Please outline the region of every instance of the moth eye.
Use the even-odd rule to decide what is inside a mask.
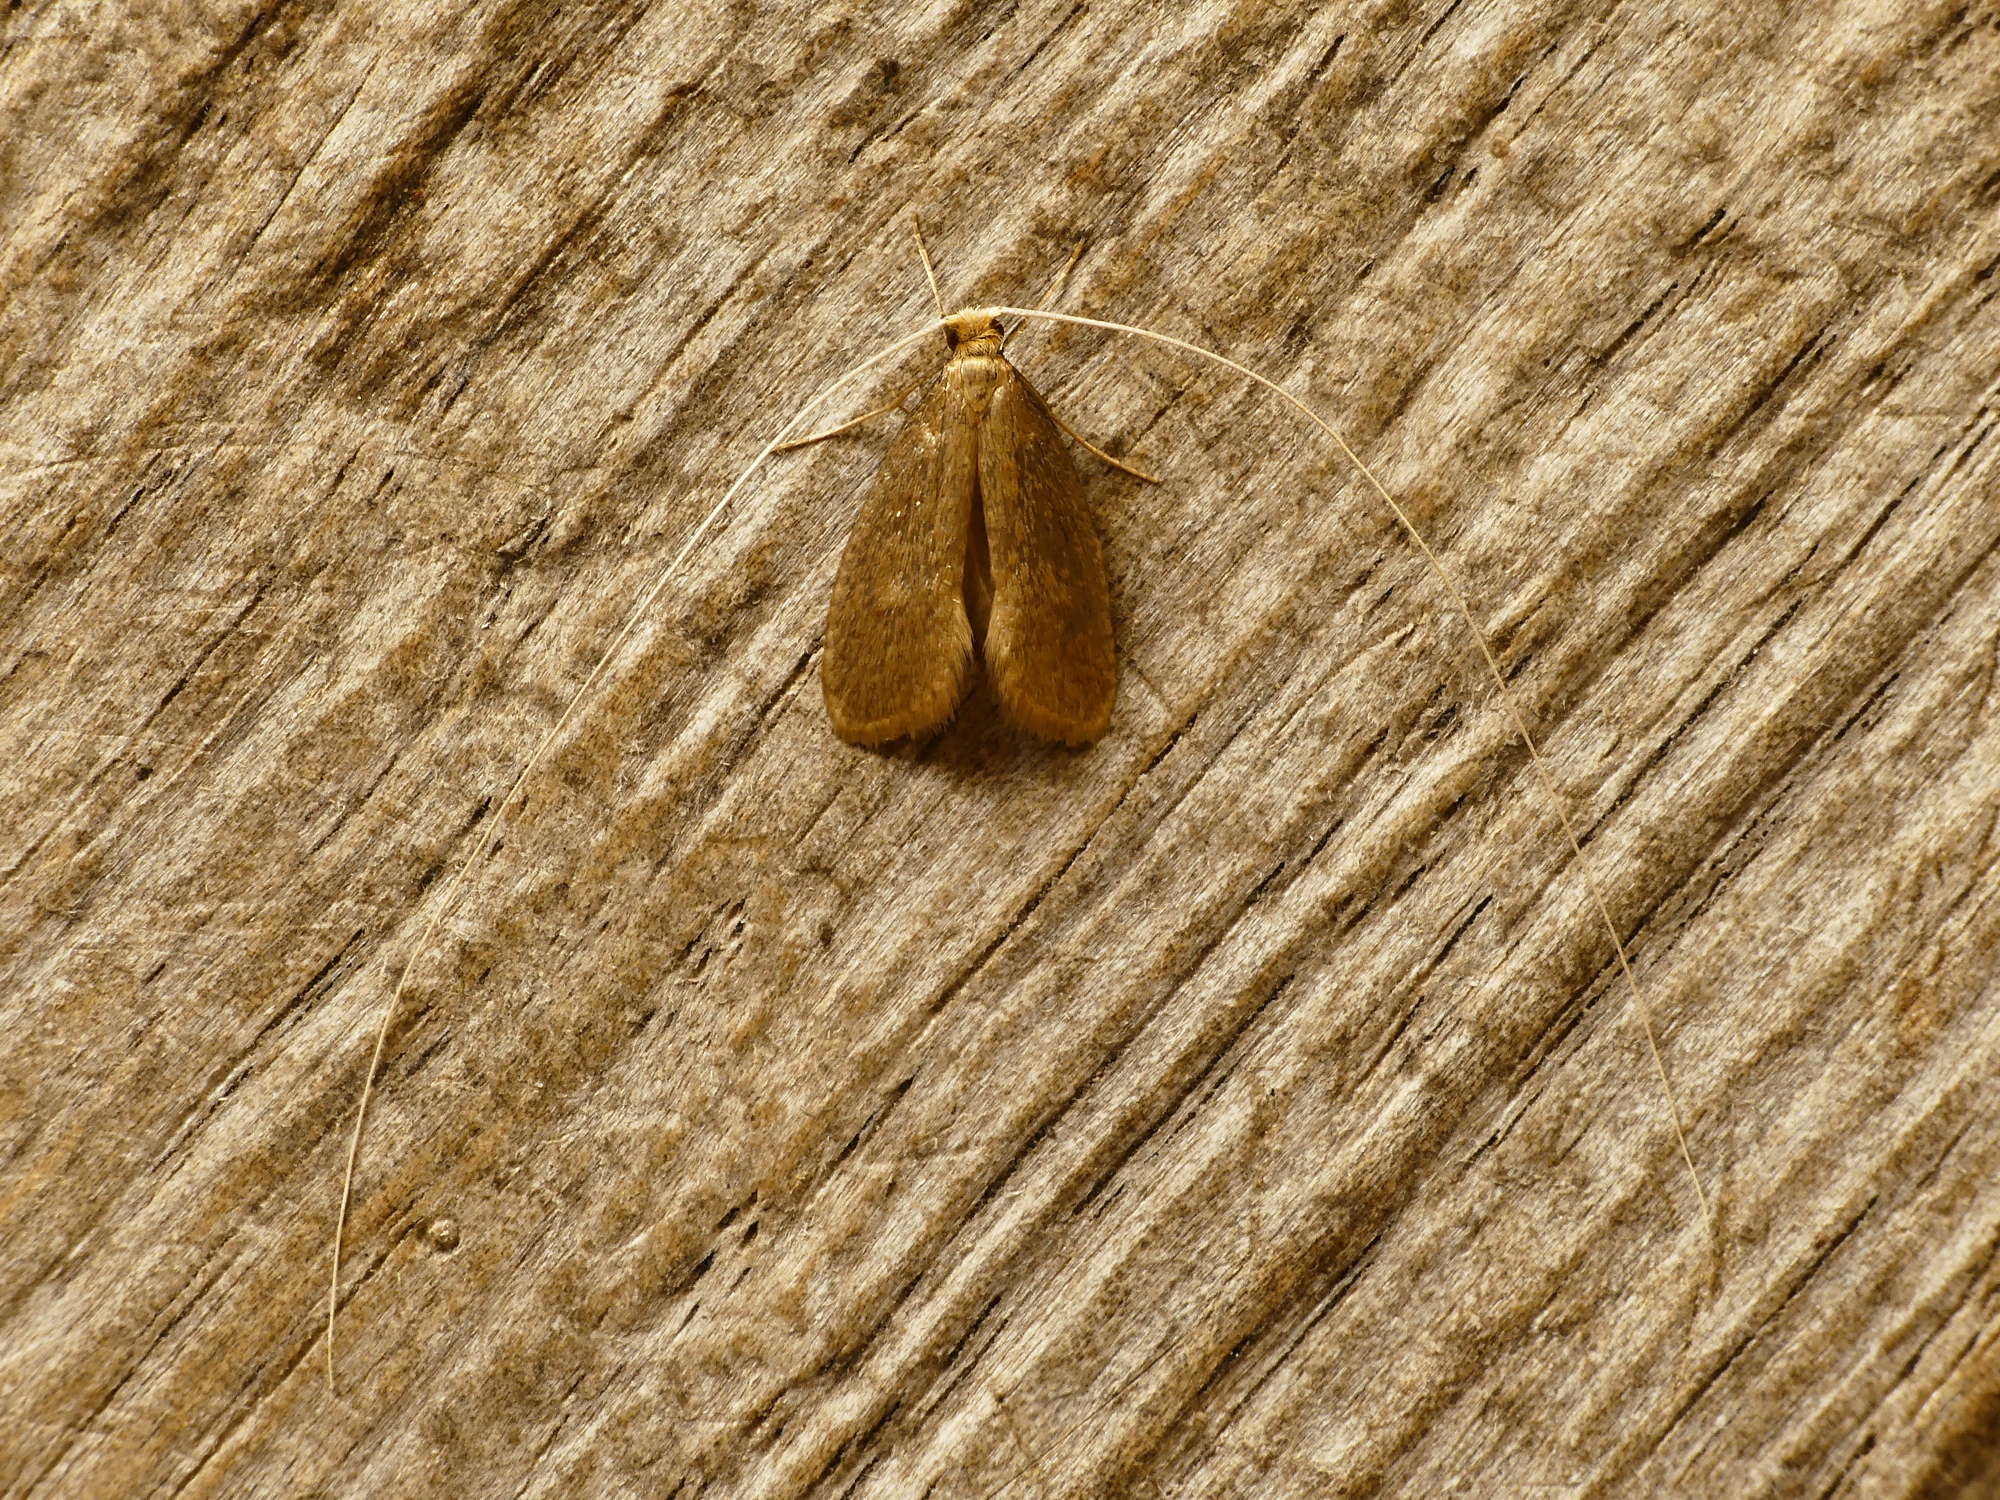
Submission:
[[[948,348],[955,349],[960,341],[956,329],[948,325],[944,330]]]

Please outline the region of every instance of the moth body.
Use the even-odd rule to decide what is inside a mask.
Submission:
[[[970,689],[975,661],[983,660],[1001,710],[1012,723],[1046,740],[1085,745],[1101,736],[1109,721],[1117,674],[1103,552],[1084,502],[1082,483],[1047,405],[1002,353],[1004,332],[992,316],[974,311],[948,320],[949,362],[889,447],[843,553],[829,610],[822,666],[822,687],[834,731],[853,744],[872,745],[931,734],[949,721]]]

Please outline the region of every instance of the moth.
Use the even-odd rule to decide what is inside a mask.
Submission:
[[[1118,676],[1104,555],[1059,418],[1003,353],[1004,329],[990,312],[974,310],[944,320],[950,360],[888,449],[841,557],[826,622],[821,678],[829,719],[840,738],[864,747],[929,735],[952,718],[972,686],[975,660],[982,660],[1000,708],[1009,721],[1041,739],[1080,746],[1096,741],[1108,727]]]

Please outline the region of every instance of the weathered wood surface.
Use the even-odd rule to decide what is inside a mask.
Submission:
[[[2000,1401],[2000,709],[2000,16],[1989,3],[857,7],[236,5],[109,8],[30,1],[0,22],[5,966],[0,1485],[8,1495],[1873,1495],[1995,1493]],[[904,219],[923,210],[952,300],[1021,300],[1088,241],[1059,306],[1212,341],[1319,400],[1429,530],[1490,629],[1585,835],[1578,868],[1457,620],[1371,495],[1303,423],[1235,378],[1137,341],[1029,329],[1010,351],[1075,425],[1162,470],[1158,489],[1094,467],[1127,671],[1111,734],[1089,753],[1051,752],[1006,733],[984,701],[913,758],[853,752],[825,729],[815,648],[837,549],[888,427],[780,459],[700,544],[590,693],[427,949],[417,941],[507,788],[654,578],[790,405],[929,311]],[[374,1021],[403,963],[417,964],[362,1156],[332,1397],[318,1346],[338,1172]],[[1715,1222],[1706,1228],[1585,877],[1601,889],[1647,989]],[[931,347],[843,398],[857,412],[937,367]]]

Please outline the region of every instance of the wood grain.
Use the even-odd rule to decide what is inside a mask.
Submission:
[[[1991,3],[1160,5],[240,4],[109,8],[30,0],[0,19],[0,933],[0,1492],[10,1496],[1960,1495],[2000,1493],[2000,709],[2000,16]],[[1166,476],[1157,489],[1092,466],[1126,676],[1107,738],[1078,754],[1011,733],[982,696],[921,756],[870,755],[831,736],[812,679],[833,563],[887,430],[785,457],[732,508],[620,649],[423,952],[415,940],[508,787],[660,569],[787,412],[836,372],[929,315],[904,222],[918,208],[957,303],[1032,299],[1080,238],[1089,244],[1060,305],[1208,342],[1311,394],[1415,512],[1485,620],[1586,837],[1570,858],[1463,629],[1377,504],[1314,433],[1264,394],[1167,350],[1075,331],[1021,333],[1008,353],[1080,431]],[[374,1019],[404,962],[417,965],[366,1139],[346,1276],[341,1391],[328,1394],[316,1345],[339,1168]],[[1586,882],[1602,890],[1648,990],[1716,1220],[1704,1227]],[[937,367],[928,348],[851,399],[859,412]]]

